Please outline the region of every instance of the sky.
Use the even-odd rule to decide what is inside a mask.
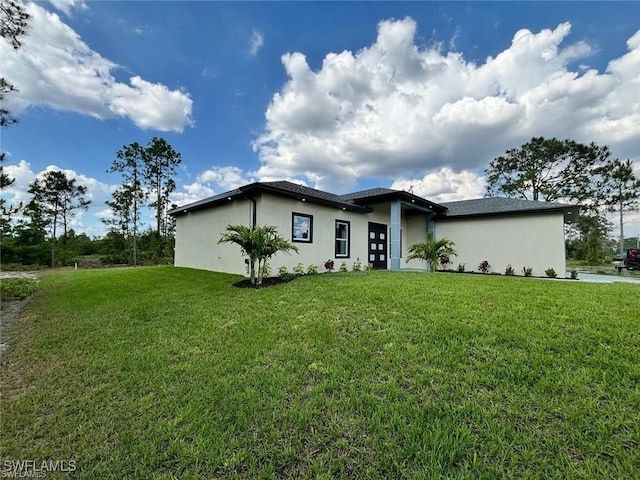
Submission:
[[[48,170],[61,169],[87,188],[92,207],[74,220],[73,229],[98,237],[107,231],[101,219],[111,216],[105,203],[122,180],[118,174],[107,172],[120,148],[133,142],[146,144],[155,136],[165,138],[182,156],[171,201],[183,205],[254,181],[289,180],[338,194],[379,186],[408,190],[438,203],[481,197],[485,192],[484,170],[492,159],[538,135],[610,146],[612,158],[631,159],[640,176],[640,6],[635,2],[323,2],[108,1],[56,0],[24,3],[30,16],[29,32],[18,52],[0,41],[0,73],[20,90],[7,96],[7,105],[20,122],[1,131],[0,146],[7,154],[5,169],[17,182],[1,194],[11,202],[28,200],[28,184]],[[640,214],[627,215],[626,236],[640,235]]]

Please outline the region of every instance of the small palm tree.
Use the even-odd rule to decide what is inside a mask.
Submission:
[[[249,227],[242,225],[228,225],[225,232],[217,243],[233,243],[240,246],[243,255],[247,255],[250,260],[250,275],[251,283],[257,285],[261,285],[264,271],[264,263],[274,255],[279,252],[289,253],[291,251],[299,252],[298,247],[293,244],[278,234],[276,226],[259,226]]]
[[[407,262],[414,259],[426,261],[431,271],[437,270],[439,262],[445,258],[449,259],[450,257],[458,255],[454,248],[455,244],[453,241],[446,238],[436,239],[435,240],[432,232],[428,232],[426,242],[422,243],[417,243],[410,246],[408,250],[409,254],[407,258]]]

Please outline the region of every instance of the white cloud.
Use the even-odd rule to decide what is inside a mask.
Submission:
[[[380,21],[376,42],[356,52],[327,53],[318,71],[312,71],[303,53],[295,52],[282,55],[282,62],[289,79],[273,97],[265,113],[266,126],[253,145],[262,165],[254,174],[259,178],[303,178],[321,189],[348,190],[361,177],[396,178],[417,178],[431,186],[432,174],[444,182],[454,182],[445,167],[470,182],[469,191],[476,191],[478,176],[464,177],[465,172],[481,171],[493,158],[538,136],[569,138],[582,142],[609,145],[615,157],[637,157],[640,132],[640,101],[638,95],[640,76],[640,31],[627,41],[628,53],[610,61],[605,72],[569,68],[594,53],[594,49],[587,42],[567,43],[571,28],[569,22],[535,33],[524,29],[515,33],[510,46],[479,64],[467,61],[460,52],[442,53],[440,46],[421,48],[415,42],[417,26],[413,19]],[[449,193],[462,191],[460,185]]]
[[[130,118],[139,128],[163,131],[181,131],[192,123],[192,101],[188,93],[180,89],[171,90],[165,85],[149,82],[137,76],[131,77],[128,84],[116,81],[112,73],[119,65],[103,57],[84,43],[77,33],[62,21],[58,15],[47,11],[37,4],[29,3],[26,8],[31,17],[29,35],[25,37],[23,47],[15,52],[4,42],[0,42],[0,56],[1,74],[14,84],[19,86],[19,90],[8,98],[9,109],[17,113],[27,107],[40,105],[62,110],[67,110],[103,119],[119,116]]]
[[[264,44],[264,35],[260,32],[254,29],[251,33],[250,42],[249,40],[250,46],[250,54],[255,57],[258,53],[261,48]]]
[[[444,167],[437,171],[430,173],[419,179],[396,179],[390,188],[401,190],[410,191],[416,195],[423,197],[438,203],[456,201],[482,197],[484,193],[486,184],[484,177],[472,172],[464,171],[457,173],[448,167]]]
[[[171,202],[179,206],[185,205],[215,195],[215,191],[208,186],[196,181],[196,182],[182,186],[183,191],[173,193],[170,198]]]
[[[73,10],[84,10],[89,9],[84,0],[49,0],[52,5],[57,9],[63,12],[67,16],[71,16]]]
[[[199,174],[193,183],[183,185],[183,191],[173,193],[170,200],[180,206],[188,204],[216,194],[232,190],[246,184],[256,181],[253,177],[237,167],[231,166],[214,166]]]

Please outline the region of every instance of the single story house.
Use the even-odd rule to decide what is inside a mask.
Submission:
[[[577,218],[579,208],[558,203],[542,202],[505,198],[487,198],[438,204],[408,192],[384,188],[376,188],[342,195],[338,195],[285,181],[251,183],[231,191],[176,208],[170,212],[176,222],[175,266],[242,274],[247,274],[247,265],[237,245],[217,243],[229,224],[260,225],[275,225],[281,235],[295,243],[299,248],[299,254],[278,254],[270,260],[274,273],[282,265],[290,270],[298,263],[317,265],[322,272],[325,260],[332,259],[337,269],[344,260],[350,269],[355,261],[370,265],[375,269],[427,269],[426,263],[415,260],[406,263],[409,247],[415,243],[425,241],[427,232],[433,232],[436,238],[446,237],[454,241],[459,255],[452,259],[451,269],[464,262],[467,270],[476,270],[482,261],[487,260],[495,272],[503,273],[509,263],[520,275],[523,267],[531,267],[534,275],[543,276],[546,269],[552,267],[561,277],[565,271],[564,223]]]

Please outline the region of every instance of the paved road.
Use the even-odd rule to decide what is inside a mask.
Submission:
[[[630,277],[622,275],[603,275],[584,273],[579,273],[578,278],[581,281],[587,282],[602,283],[610,283],[619,282],[632,283],[640,285],[640,278],[634,277]]]

